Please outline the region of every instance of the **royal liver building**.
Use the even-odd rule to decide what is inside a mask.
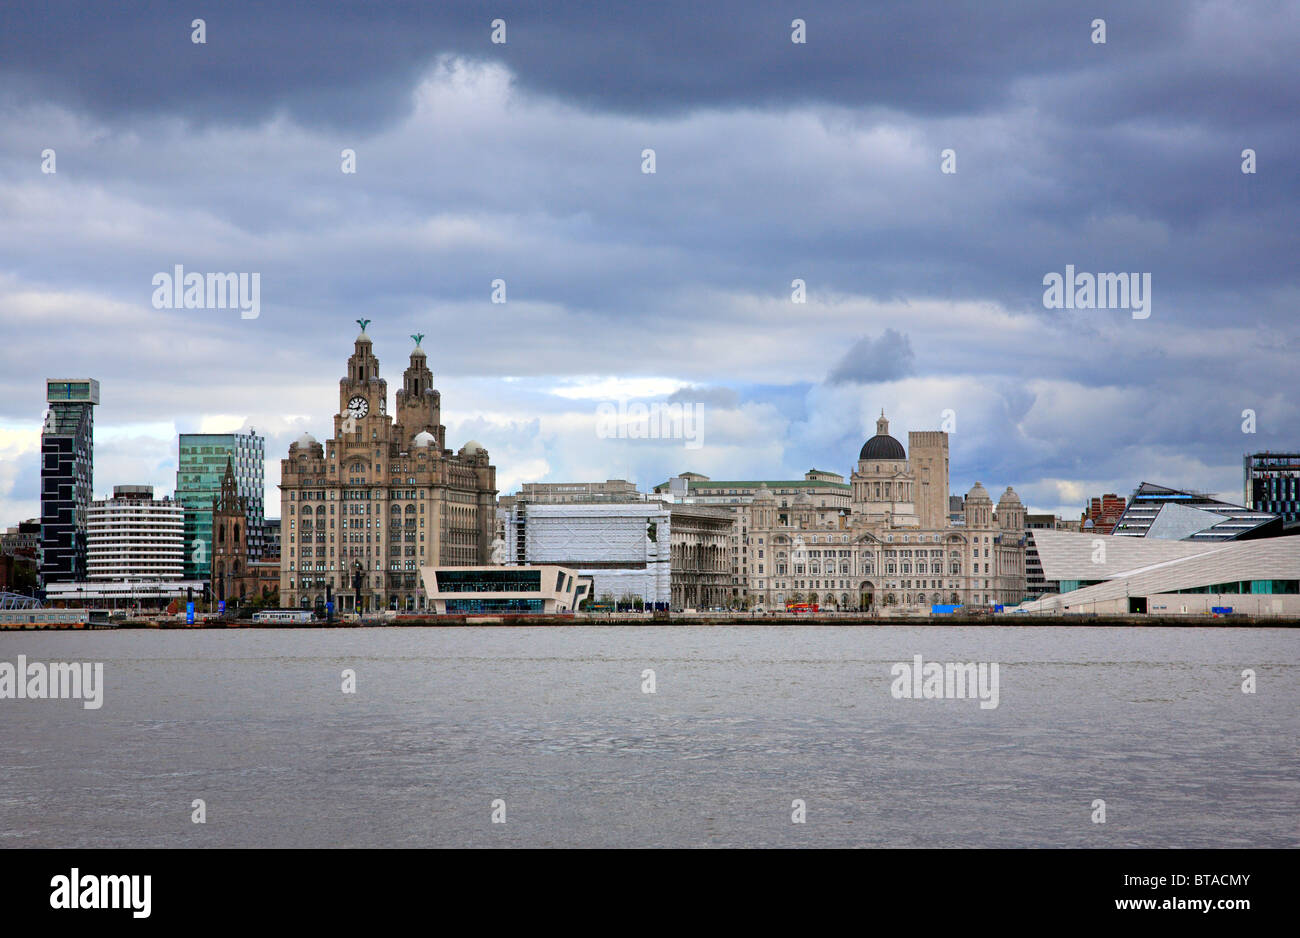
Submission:
[[[370,320],[357,320],[362,326],[340,388],[333,436],[323,445],[306,433],[291,445],[282,465],[281,498],[281,598],[285,606],[320,607],[331,594],[339,610],[354,610],[359,581],[361,610],[425,608],[420,572],[422,566],[488,564],[495,523],[495,471],[483,446],[471,440],[455,452],[446,447],[446,430],[440,423],[440,398],[417,335],[392,416],[387,411],[387,387],[365,328]]]
[[[848,504],[830,510],[805,491],[785,499],[760,484],[736,521],[745,526],[746,584],[751,601],[772,610],[795,600],[845,610],[926,611],[932,604],[1016,604],[1025,597],[1025,511],[1016,493],[1008,486],[995,507],[987,491],[978,481],[965,497],[964,524],[950,519],[948,483],[948,435],[939,431],[909,432],[910,459],[900,442],[889,435],[889,422],[881,413],[876,434],[863,445],[850,480]]]

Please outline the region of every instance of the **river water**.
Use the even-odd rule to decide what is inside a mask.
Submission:
[[[0,660],[103,662],[104,704],[94,711],[73,700],[0,699],[0,845],[11,847],[732,846],[829,847],[1300,847],[1300,632],[1281,629],[1026,627],[598,627],[75,632],[0,634]],[[995,709],[971,699],[895,699],[891,666],[922,661],[998,663],[999,697]],[[1242,693],[1244,669],[1255,671],[1256,693]],[[355,671],[355,693],[342,692],[344,669]],[[194,800],[203,800],[207,823],[193,824]],[[804,804],[805,823],[792,823],[796,799]]]

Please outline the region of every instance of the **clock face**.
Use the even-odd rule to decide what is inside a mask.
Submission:
[[[364,397],[359,395],[353,397],[348,403],[348,414],[356,418],[366,417],[369,409],[368,400]]]

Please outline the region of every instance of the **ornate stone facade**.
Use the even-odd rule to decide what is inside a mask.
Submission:
[[[723,510],[692,506],[675,505],[670,508],[671,602],[673,610],[706,609],[726,606],[729,597],[731,573],[729,547],[732,520],[729,513]]]
[[[396,399],[396,417],[387,413],[387,388],[365,329],[368,320],[359,320],[362,326],[340,388],[333,436],[323,445],[307,434],[291,445],[282,465],[281,595],[286,606],[320,607],[331,593],[340,610],[356,610],[359,585],[360,610],[425,608],[426,602],[420,579],[420,567],[485,565],[490,562],[495,516],[495,470],[484,447],[472,440],[456,452],[446,448],[446,430],[440,423],[440,399],[418,337]]]
[[[890,432],[883,412],[875,435],[863,445],[852,478],[849,511],[828,513],[804,493],[783,507],[766,486],[760,487],[745,512],[747,547],[751,560],[746,586],[749,602],[777,610],[790,601],[812,602],[828,609],[925,612],[933,604],[989,605],[1018,603],[1026,595],[1024,534],[1025,510],[1009,486],[995,508],[986,490],[978,481],[965,498],[965,526],[953,525],[948,520],[948,434],[933,430],[909,434],[911,459]]]

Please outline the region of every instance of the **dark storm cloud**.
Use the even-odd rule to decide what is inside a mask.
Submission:
[[[302,428],[325,433],[358,316],[366,316],[390,385],[400,374],[412,332],[422,332],[450,423],[476,407],[484,416],[465,424],[516,481],[606,472],[657,481],[687,465],[662,445],[612,448],[581,425],[583,407],[552,392],[583,377],[671,377],[675,401],[708,403],[717,431],[691,461],[717,477],[848,466],[884,406],[900,431],[937,427],[940,411],[955,409],[954,480],[1076,479],[1125,489],[1152,465],[1172,484],[1212,487],[1239,474],[1242,448],[1296,446],[1300,412],[1288,403],[1300,330],[1296,322],[1300,137],[1296,132],[1300,4],[1279,2],[1031,3],[270,4],[200,2],[197,9],[160,3],[3,5],[0,15],[0,322],[15,354],[0,371],[0,505],[13,470],[5,452],[29,452],[46,372],[96,375],[104,385],[103,426],[175,420],[178,429],[208,415],[276,417],[273,460]],[[262,318],[150,307],[151,276],[182,262],[187,269],[261,272]],[[1154,281],[1151,319],[1134,321],[1125,310],[1045,310],[1042,277],[1072,264],[1080,271],[1150,271]],[[1242,438],[1239,413],[1249,406],[1261,415],[1258,436]],[[658,174],[639,173],[643,146],[658,148]],[[59,174],[42,175],[37,155],[57,147]],[[358,174],[340,173],[340,148],[357,148]],[[511,302],[490,304],[489,282],[506,278]],[[507,18],[508,44],[489,43],[494,16]],[[792,18],[807,20],[808,44],[789,42]],[[1107,19],[1106,45],[1088,41],[1093,18]],[[940,173],[940,150],[955,148],[958,173]],[[192,18],[206,19],[207,45],[190,43]],[[808,304],[790,303],[793,278],[807,281]],[[1257,150],[1259,173],[1242,174],[1240,152]],[[30,471],[11,485],[15,498],[31,499]],[[726,446],[723,418],[747,444]]]
[[[887,328],[877,340],[865,335],[854,343],[827,376],[827,382],[831,384],[865,384],[894,381],[913,373],[914,353],[908,336]]]
[[[603,4],[454,1],[285,4],[252,0],[179,6],[172,2],[113,4],[82,2],[6,4],[0,12],[0,61],[8,82],[101,115],[175,113],[199,122],[260,120],[283,108],[307,124],[371,128],[398,117],[409,104],[403,92],[440,53],[499,60],[513,71],[523,87],[597,108],[643,113],[666,113],[701,107],[796,105],[817,101],[853,106],[883,106],[931,116],[983,111],[1008,101],[1019,78],[1099,67],[1097,48],[1086,42],[1093,17],[1107,17],[1109,51],[1124,58],[1149,57],[1175,46],[1196,6],[1180,2],[997,4],[943,0],[783,2],[741,0]],[[1162,87],[1148,105],[1165,111],[1190,101],[1198,81]],[[190,21],[198,16],[206,21],[207,44],[191,44]],[[490,42],[490,22],[498,16],[507,22],[507,43]],[[805,19],[807,43],[791,43],[791,21]],[[1222,95],[1211,105],[1231,113],[1232,97]]]
[[[1300,198],[1300,144],[1293,128],[1300,87],[1293,47],[1300,38],[1300,8],[1293,4],[1157,3],[1153,4],[813,3],[794,11],[784,3],[668,3],[614,5],[423,3],[293,5],[231,3],[183,13],[172,4],[7,6],[0,14],[0,74],[26,98],[72,104],[116,123],[176,114],[198,124],[252,123],[284,111],[300,122],[363,135],[408,115],[413,85],[441,54],[462,55],[507,66],[520,89],[636,116],[706,108],[844,106],[868,129],[872,120],[928,121],[926,164],[890,169],[889,212],[866,216],[845,193],[869,193],[882,182],[866,149],[860,173],[753,151],[771,139],[737,140],[737,153],[701,153],[695,142],[660,141],[663,168],[654,199],[640,198],[594,150],[568,153],[594,184],[556,186],[551,153],[503,170],[523,184],[501,185],[486,171],[483,185],[459,190],[427,185],[448,173],[433,157],[418,177],[398,166],[387,194],[402,213],[440,207],[538,208],[553,218],[588,213],[590,230],[570,233],[631,249],[672,229],[670,250],[580,272],[552,260],[518,284],[530,294],[601,316],[620,306],[641,306],[667,270],[723,288],[754,289],[753,265],[795,267],[809,282],[878,298],[980,296],[1041,314],[1042,276],[1062,269],[1151,271],[1163,312],[1190,299],[1209,312],[1230,303],[1272,318],[1275,290],[1290,284],[1300,236],[1289,221]],[[202,174],[217,211],[245,228],[291,221],[320,179],[266,165],[257,176]],[[474,248],[440,273],[443,298],[478,289],[493,260]],[[383,281],[408,297],[423,293],[416,267],[394,253]],[[330,296],[373,295],[373,261],[356,284],[330,279]],[[940,176],[937,150],[947,144],[957,149],[959,173]],[[1240,150],[1256,148],[1262,170],[1252,177],[1239,173]],[[1021,118],[982,129],[976,119],[1002,108]],[[809,22],[806,46],[788,41],[794,15]],[[207,20],[207,45],[189,42],[192,17]],[[507,19],[508,43],[489,42],[494,16]],[[1095,17],[1107,19],[1107,44],[1088,40]],[[713,197],[701,208],[693,190],[706,177]],[[131,157],[134,169],[150,167],[148,147]],[[717,203],[730,203],[731,216],[714,218]],[[292,295],[307,297],[311,287],[293,283]],[[154,165],[154,174],[177,174],[177,167]],[[436,152],[456,141],[432,139]]]

